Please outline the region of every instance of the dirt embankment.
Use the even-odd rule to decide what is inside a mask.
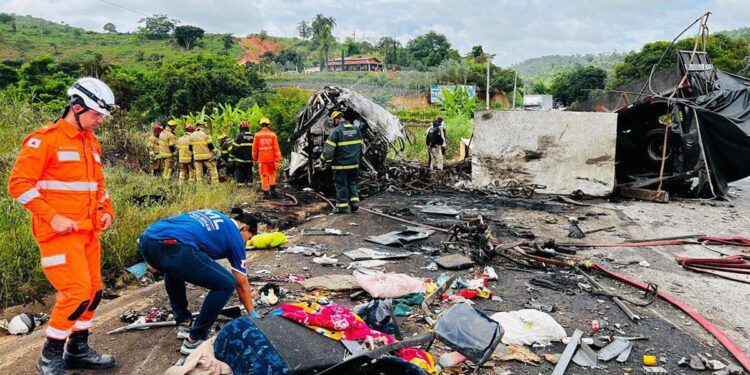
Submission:
[[[239,61],[240,64],[244,64],[248,62],[259,63],[263,55],[267,52],[271,52],[274,54],[278,54],[284,50],[285,46],[278,42],[268,38],[252,37],[247,38],[241,38],[239,41],[239,45],[243,48],[244,52]]]

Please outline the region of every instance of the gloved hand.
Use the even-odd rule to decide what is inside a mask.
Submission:
[[[246,315],[250,318],[262,318],[262,316],[255,310],[254,310],[250,312]]]

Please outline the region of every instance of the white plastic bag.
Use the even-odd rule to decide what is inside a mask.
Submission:
[[[563,327],[554,320],[549,314],[533,309],[525,309],[516,311],[495,313],[491,318],[500,323],[505,332],[502,338],[502,343],[508,345],[531,345],[537,343],[541,345],[546,345],[554,341],[560,341],[568,336]]]

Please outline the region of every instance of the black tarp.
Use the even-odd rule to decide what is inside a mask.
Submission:
[[[623,122],[644,121],[648,118],[655,118],[671,111],[674,119],[670,127],[671,149],[676,153],[676,157],[670,159],[669,171],[673,174],[679,174],[691,171],[699,171],[710,177],[711,184],[702,184],[698,187],[696,180],[688,184],[690,189],[695,190],[690,194],[707,197],[715,196],[724,197],[728,191],[728,183],[750,176],[750,80],[715,69],[715,74],[710,85],[698,85],[692,86],[699,95],[695,97],[681,98],[652,97],[638,102],[620,112]],[[690,83],[694,84],[704,77],[693,77],[689,74]],[[712,91],[705,93],[707,87]]]

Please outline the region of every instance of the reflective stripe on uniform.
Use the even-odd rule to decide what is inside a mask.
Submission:
[[[91,328],[93,325],[93,319],[85,321],[77,320],[74,325],[75,328],[81,330],[85,330]]]
[[[47,257],[42,257],[41,260],[41,264],[42,268],[45,268],[57,266],[66,264],[66,254],[57,254],[59,255],[55,255]]]
[[[57,154],[58,161],[80,161],[80,156],[79,152],[75,151],[58,151]]]
[[[17,198],[16,197],[16,201],[23,205],[40,196],[41,195],[39,191],[35,188],[32,188],[22,194]]]
[[[334,147],[337,147],[337,145],[334,141],[333,143],[330,139],[325,141],[327,142],[326,143]]]
[[[49,180],[42,180],[37,182],[36,188],[42,190],[51,190],[74,191],[96,191],[98,187],[97,182],[69,182]]]
[[[337,170],[351,169],[355,169],[359,167],[359,164],[355,164],[353,165],[336,165],[332,166],[332,169]]]
[[[337,206],[337,208],[344,208],[349,207],[349,204],[347,203],[339,203],[335,206]]]
[[[361,200],[357,197],[353,197],[349,199],[351,200],[349,201],[354,202],[358,202]]]
[[[70,328],[69,330],[59,330],[52,327],[48,325],[46,329],[46,336],[54,339],[63,340],[67,339],[68,336],[70,332]]]
[[[362,142],[361,138],[360,140],[346,141],[340,142],[339,141],[338,146],[343,146],[361,144]]]

